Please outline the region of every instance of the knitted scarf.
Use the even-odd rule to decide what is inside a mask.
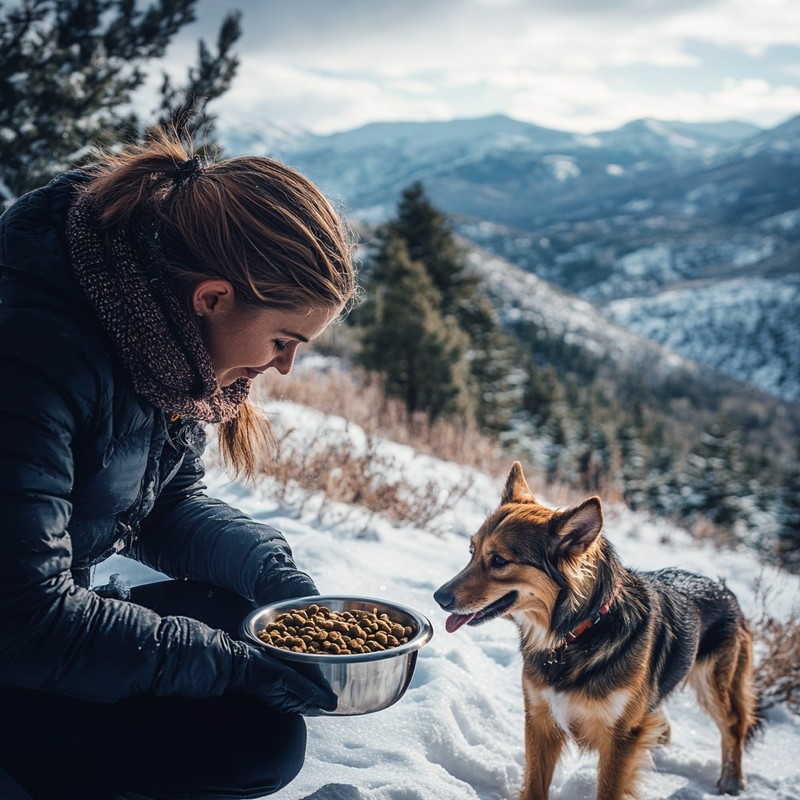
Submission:
[[[250,388],[251,380],[241,379],[226,387],[219,386],[197,322],[170,288],[160,265],[159,237],[155,226],[143,226],[119,231],[109,237],[101,237],[98,227],[99,210],[91,196],[79,195],[69,209],[66,230],[71,261],[75,276],[94,309],[130,376],[137,393],[168,414],[213,423],[226,422],[235,417]]]

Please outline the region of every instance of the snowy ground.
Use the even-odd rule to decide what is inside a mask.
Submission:
[[[464,566],[468,558],[468,536],[497,504],[501,487],[498,482],[391,444],[386,450],[413,479],[439,481],[444,492],[468,479],[472,487],[457,509],[436,522],[436,531],[399,528],[356,511],[326,507],[321,519],[313,499],[300,510],[279,505],[268,481],[253,488],[229,481],[214,469],[208,474],[210,492],[286,533],[299,565],[313,576],[322,594],[355,594],[390,599],[416,608],[430,618],[436,633],[420,654],[412,684],[400,702],[381,712],[360,717],[308,718],[309,742],[306,765],[294,783],[273,797],[284,800],[515,800],[523,775],[523,719],[519,656],[514,625],[502,620],[448,634],[444,629],[444,614],[433,601],[432,592]],[[796,578],[761,568],[748,552],[719,552],[691,540],[684,532],[625,511],[606,507],[606,532],[627,565],[645,570],[673,564],[728,581],[747,612],[755,612],[755,587],[759,580],[770,587],[772,615],[780,619],[800,603],[800,583]],[[700,800],[714,797],[719,768],[719,737],[714,724],[697,709],[690,692],[680,692],[671,699],[672,743],[654,754],[655,770],[647,775],[644,791],[645,800]],[[771,709],[764,733],[745,757],[748,784],[743,800],[800,800],[800,720],[779,707]],[[551,793],[552,800],[590,800],[596,787],[596,757],[569,749],[557,768]],[[325,423],[320,414],[289,404],[270,405],[272,421],[310,432]],[[111,572],[120,571],[129,579],[143,580],[153,574],[116,556],[99,568],[95,581],[101,584]],[[344,430],[341,420],[329,420],[334,429]],[[348,435],[359,434],[348,425]]]

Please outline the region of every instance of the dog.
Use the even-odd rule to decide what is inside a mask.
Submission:
[[[753,682],[752,635],[735,595],[722,583],[676,568],[645,573],[624,567],[604,533],[601,498],[595,496],[565,510],[554,510],[537,503],[525,479],[520,462],[513,462],[498,509],[487,518],[471,541],[471,558],[465,569],[434,592],[434,600],[449,614],[445,627],[451,634],[464,625],[477,625],[502,616],[512,620],[519,629],[522,658],[525,714],[525,775],[520,800],[545,800],[564,744],[570,737],[580,748],[599,752],[598,800],[637,798],[642,769],[651,762],[651,748],[669,743],[670,728],[663,702],[681,684],[692,685],[700,705],[716,723],[722,738],[722,770],[717,786],[720,793],[737,794],[744,788],[741,754],[762,723],[759,697]]]

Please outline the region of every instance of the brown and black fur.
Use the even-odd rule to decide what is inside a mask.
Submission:
[[[526,768],[521,800],[545,800],[563,746],[569,737],[583,748],[599,752],[598,799],[605,800],[637,797],[637,778],[653,747],[669,742],[670,729],[663,702],[683,682],[693,686],[700,704],[718,726],[722,740],[722,772],[716,785],[721,793],[738,794],[744,786],[742,751],[761,721],[753,682],[751,633],[736,598],[723,584],[677,568],[644,573],[623,567],[603,532],[602,502],[596,496],[564,511],[541,506],[531,493],[518,462],[513,465],[499,506],[473,537],[470,564],[433,594],[440,606],[453,614],[453,629],[467,619],[474,625],[502,615],[513,620],[519,628],[523,663]],[[565,646],[567,635],[586,620],[597,620]]]

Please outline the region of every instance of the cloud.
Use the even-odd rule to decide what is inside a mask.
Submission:
[[[685,41],[698,41],[736,49],[750,56],[763,55],[768,49],[781,46],[800,46],[800,4],[791,0],[726,0],[714,6],[694,9],[675,16],[665,23],[664,35],[681,38]]]
[[[738,119],[769,126],[783,121],[800,110],[800,88],[793,86],[772,86],[761,79],[727,80],[715,89],[707,92],[679,89],[657,94],[640,90],[615,88],[598,78],[539,75],[529,75],[526,90],[515,92],[510,107],[510,116],[549,127],[587,133],[613,128],[635,119],[649,117],[666,120],[701,121],[719,121]]]
[[[367,78],[333,76],[281,65],[251,61],[242,64],[240,80],[217,104],[216,112],[227,125],[236,121],[257,118],[267,121],[282,122],[289,120],[295,125],[319,132],[327,132],[355,127],[370,121],[451,119],[455,109],[431,95],[431,85],[426,83],[410,84],[406,81],[379,83]]]
[[[758,116],[764,119],[771,119],[775,124],[792,115],[800,113],[800,87],[787,85],[773,86],[761,79],[747,79],[742,81],[726,80],[720,89],[710,94],[710,100],[718,119],[735,117],[742,118],[751,118]]]
[[[242,0],[237,3],[199,0],[199,23],[183,35],[183,43],[170,53],[170,68],[192,60],[198,34],[212,41],[224,11],[234,7],[242,9],[244,34],[238,46],[242,64],[233,88],[214,108],[246,118],[260,113],[323,133],[356,126],[372,120],[444,119],[502,112],[543,125],[590,132],[644,116],[680,119],[724,119],[732,116],[769,125],[800,111],[798,65],[800,61],[800,2],[793,0],[561,0],[558,4],[532,0],[406,0],[402,3],[377,3],[372,0],[293,0]],[[710,58],[713,48],[725,57]]]
[[[483,68],[536,61],[570,67],[593,68],[607,64],[655,63],[663,65],[688,63],[680,40],[667,38],[654,41],[649,28],[651,20],[628,19],[623,27],[610,16],[573,16],[540,12],[528,3],[517,3],[507,8],[471,2],[445,13],[452,4],[440,2],[419,6],[404,4],[374,4],[368,15],[342,15],[333,21],[327,4],[325,13],[310,14],[299,28],[297,18],[287,15],[288,3],[273,21],[266,15],[271,6],[267,3],[254,19],[244,16],[245,34],[242,43],[243,58],[261,57],[314,69],[343,72],[368,71],[378,74],[404,74],[411,77],[420,72]],[[358,3],[331,4],[347,7]],[[301,0],[300,7],[310,4],[307,0]],[[298,5],[290,6],[300,16]],[[394,14],[387,13],[387,6],[395,10]]]
[[[236,5],[242,9],[245,29],[242,47],[245,54],[260,54],[312,68],[381,70],[385,65],[401,65],[409,71],[499,62],[536,56],[536,50],[566,63],[580,61],[589,67],[606,63],[680,63],[686,42],[701,41],[738,48],[751,54],[779,44],[792,45],[800,44],[800,4],[793,0],[591,0],[562,0],[558,4],[518,0],[406,0],[402,3],[377,3],[372,0],[295,0],[291,3],[245,0]],[[208,13],[210,0],[199,6]],[[215,16],[222,16],[218,3]]]

